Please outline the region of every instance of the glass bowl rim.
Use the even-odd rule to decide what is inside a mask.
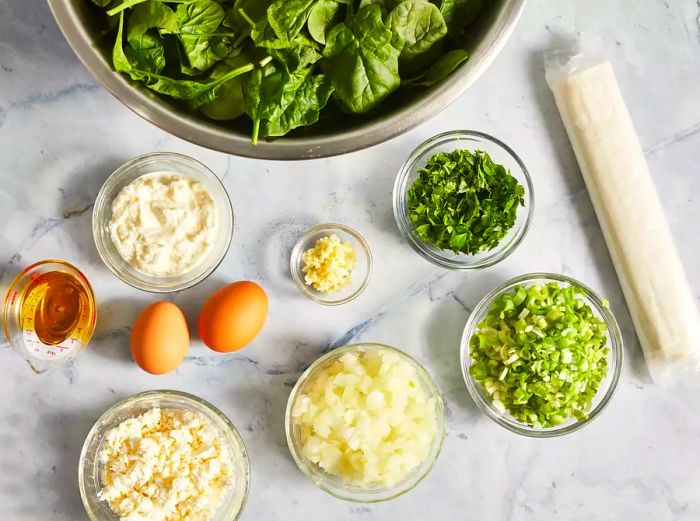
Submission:
[[[444,446],[447,431],[446,424],[446,414],[443,396],[439,387],[425,367],[411,355],[395,347],[380,343],[372,342],[359,342],[338,347],[324,353],[313,361],[297,380],[288,398],[285,413],[285,433],[289,450],[299,470],[313,483],[319,488],[332,496],[342,500],[357,503],[377,503],[392,500],[411,491],[427,477],[439,458]],[[345,494],[326,485],[322,479],[317,479],[317,475],[322,475],[316,470],[316,466],[295,450],[295,443],[293,439],[293,425],[292,410],[301,390],[314,372],[330,360],[337,358],[348,352],[359,349],[365,347],[383,349],[397,354],[417,369],[429,386],[428,392],[437,398],[436,403],[436,416],[437,430],[433,442],[438,444],[433,458],[426,467],[421,475],[407,488],[399,488],[395,486],[388,489],[397,488],[395,492],[383,497],[364,498],[352,492]]]
[[[522,159],[507,144],[495,137],[481,131],[456,129],[444,132],[428,138],[412,151],[400,168],[393,186],[393,211],[395,220],[401,234],[411,247],[415,251],[422,257],[440,267],[455,270],[473,270],[486,268],[494,265],[502,261],[512,254],[519,246],[527,235],[534,216],[535,198],[534,185],[530,174]],[[404,209],[406,208],[407,181],[417,162],[433,149],[441,144],[466,138],[475,138],[487,142],[500,148],[515,161],[523,176],[527,199],[525,221],[517,231],[515,236],[508,246],[499,250],[499,246],[486,252],[494,253],[478,262],[468,262],[450,259],[429,250],[425,247],[423,241],[417,240],[411,234],[412,226],[406,217]]]
[[[86,436],[81,449],[78,466],[78,482],[81,499],[87,516],[93,521],[99,521],[87,503],[87,491],[85,485],[85,464],[88,448],[103,428],[103,424],[112,418],[116,412],[124,408],[128,408],[140,400],[151,398],[157,399],[166,398],[176,398],[207,410],[222,421],[239,446],[241,459],[246,469],[243,495],[240,507],[232,521],[238,520],[245,509],[250,491],[251,471],[250,461],[247,448],[238,430],[229,418],[219,409],[209,402],[195,395],[185,392],[167,389],[157,389],[140,392],[117,401],[103,412],[95,422]]]
[[[100,258],[105,266],[120,280],[132,287],[149,293],[162,294],[177,292],[193,287],[208,278],[222,263],[230,248],[235,228],[235,216],[233,206],[229,195],[222,181],[214,172],[201,162],[191,156],[174,152],[152,152],[137,156],[121,164],[103,183],[96,198],[92,213],[92,225],[93,239]],[[188,164],[199,172],[210,181],[215,191],[219,193],[225,202],[222,212],[228,215],[231,225],[225,243],[217,256],[217,260],[209,267],[202,271],[198,271],[196,266],[192,268],[190,278],[172,286],[155,286],[140,278],[148,275],[125,276],[108,260],[105,251],[107,247],[104,242],[99,231],[101,218],[104,214],[105,207],[113,201],[107,201],[107,193],[122,177],[141,164],[152,160],[167,162],[180,162]],[[124,263],[129,264],[126,260],[122,259]]]
[[[595,420],[609,404],[618,387],[621,376],[624,357],[623,338],[618,324],[611,310],[604,305],[604,299],[595,291],[587,285],[568,275],[543,272],[534,272],[515,277],[494,288],[480,300],[471,313],[464,328],[460,343],[460,366],[465,384],[472,399],[487,416],[501,426],[515,433],[534,438],[547,438],[560,436],[577,431]],[[614,365],[612,375],[607,387],[600,387],[596,393],[604,392],[600,401],[589,413],[587,417],[572,424],[545,429],[538,429],[508,418],[483,397],[477,383],[468,372],[470,355],[469,342],[485,312],[496,298],[516,285],[545,280],[549,282],[560,282],[581,288],[584,292],[588,304],[592,306],[604,321],[608,329],[610,357]]]
[[[317,303],[328,306],[338,306],[349,302],[357,298],[366,288],[369,284],[373,270],[373,257],[369,245],[362,235],[352,228],[346,225],[338,223],[324,223],[315,226],[306,231],[296,242],[293,247],[290,256],[290,269],[294,282],[303,295]],[[324,232],[331,232],[334,230],[339,230],[352,236],[361,246],[366,258],[367,270],[359,287],[351,294],[341,299],[335,300],[327,300],[320,297],[309,289],[300,275],[301,270],[300,266],[304,245],[313,235]]]

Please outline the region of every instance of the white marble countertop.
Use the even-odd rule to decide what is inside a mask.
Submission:
[[[170,388],[195,393],[221,408],[239,427],[251,455],[253,480],[244,519],[299,521],[308,519],[419,520],[427,519],[520,520],[566,519],[655,521],[700,519],[700,401],[697,396],[658,389],[650,383],[608,253],[543,74],[541,52],[561,33],[592,31],[603,36],[640,135],[694,292],[700,297],[700,167],[700,9],[695,1],[577,0],[568,2],[532,0],[504,52],[470,91],[440,115],[406,135],[366,151],[334,159],[295,163],[251,161],[209,151],[173,138],[134,115],[98,85],[73,56],[41,0],[0,0],[0,273],[4,285],[20,268],[40,259],[60,257],[79,266],[94,284],[100,308],[95,341],[74,363],[37,377],[12,349],[0,348],[0,519],[11,521],[73,521],[85,518],[76,482],[80,447],[93,422],[115,401],[145,389]],[[99,260],[91,235],[91,206],[104,179],[123,161],[148,151],[178,151],[200,159],[222,177],[235,206],[237,222],[232,248],[220,269],[204,283],[173,298],[191,318],[211,290],[230,280],[258,280],[270,294],[270,319],[258,339],[239,354],[220,356],[196,344],[178,371],[163,377],[148,376],[131,362],[128,347],[129,328],[138,310],[156,297],[130,288],[112,276]],[[606,413],[583,430],[561,439],[535,440],[512,435],[481,414],[467,394],[458,365],[459,339],[470,308],[491,288],[514,275],[538,270],[568,273],[607,295],[624,331],[627,359],[619,389]],[[298,471],[287,450],[282,419],[289,390],[302,370],[326,347],[359,340],[384,342],[411,352],[428,367],[443,390],[449,415],[445,448],[430,476],[410,494],[384,504],[364,506],[339,501],[321,492]],[[533,226],[521,248],[501,265],[476,273],[448,273],[421,260],[400,237],[391,214],[391,187],[402,158],[427,137],[451,128],[476,128],[501,138],[519,153],[533,174],[538,201]],[[300,296],[288,274],[287,255],[291,244],[308,226],[334,220],[356,227],[370,242],[377,265],[370,287],[357,301],[338,308],[322,307]]]

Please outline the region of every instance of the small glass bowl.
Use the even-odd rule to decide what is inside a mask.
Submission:
[[[112,511],[107,502],[98,499],[98,493],[102,489],[103,467],[98,458],[107,433],[125,420],[142,414],[153,408],[186,410],[200,414],[207,418],[219,433],[233,459],[234,484],[213,518],[207,521],[230,521],[239,519],[247,499],[250,483],[250,464],[245,446],[237,430],[228,418],[214,406],[198,397],[186,393],[168,390],[155,390],[136,394],[113,405],[100,417],[88,434],[81,452],[79,464],[79,489],[86,513],[92,521],[118,521],[119,517]]]
[[[395,182],[393,192],[393,202],[394,214],[399,230],[416,252],[429,261],[444,268],[459,270],[477,269],[491,266],[503,260],[515,250],[524,238],[529,228],[534,212],[534,190],[531,178],[524,164],[512,149],[498,139],[481,132],[465,130],[454,130],[437,135],[427,140],[413,151],[401,168]],[[482,150],[489,154],[493,161],[504,166],[525,189],[525,206],[518,207],[516,220],[513,227],[494,249],[481,252],[475,255],[458,254],[448,250],[442,250],[420,238],[416,232],[409,216],[407,194],[411,185],[419,176],[419,172],[433,155],[437,153],[451,152],[457,149]]]
[[[490,418],[503,427],[513,432],[530,437],[543,438],[560,436],[579,430],[601,414],[609,403],[619,383],[623,362],[623,340],[617,321],[609,308],[605,307],[603,299],[589,287],[574,279],[563,275],[547,273],[531,273],[514,278],[494,289],[481,300],[471,314],[465,326],[461,341],[460,361],[463,377],[470,395],[477,404]],[[481,384],[473,379],[469,371],[472,360],[470,356],[470,340],[475,333],[478,326],[485,318],[494,300],[502,294],[510,292],[517,285],[529,286],[546,284],[553,281],[565,286],[576,286],[584,290],[584,302],[590,306],[596,316],[604,321],[608,330],[608,342],[609,352],[607,356],[608,371],[592,401],[591,409],[587,417],[581,421],[571,417],[563,424],[549,428],[536,428],[516,420],[507,412],[503,413],[493,406],[491,397],[486,393]]]
[[[195,285],[206,278],[219,266],[226,254],[230,245],[234,223],[233,209],[227,193],[219,178],[203,164],[187,156],[174,153],[151,153],[132,159],[117,169],[107,180],[102,187],[97,197],[93,212],[93,236],[99,254],[106,266],[120,279],[131,286],[141,290],[157,293],[163,293],[179,291]],[[172,172],[186,176],[202,183],[212,195],[218,212],[219,229],[216,240],[203,260],[187,272],[176,276],[156,276],[145,274],[135,269],[120,253],[112,240],[109,227],[112,216],[112,205],[114,200],[124,187],[143,175],[157,172]]]
[[[331,306],[347,303],[358,297],[367,286],[371,276],[373,264],[371,252],[369,246],[362,236],[350,227],[340,224],[322,224],[307,231],[296,243],[291,253],[290,266],[292,276],[298,288],[305,296],[318,303]],[[305,282],[305,275],[303,271],[304,264],[302,257],[307,250],[314,247],[317,240],[330,235],[337,235],[342,242],[348,242],[356,252],[357,260],[357,266],[351,272],[352,283],[336,293],[322,293],[317,291]]]
[[[363,343],[350,345],[335,349],[318,358],[301,376],[292,391],[288,400],[285,419],[286,436],[290,452],[302,473],[324,491],[340,499],[361,503],[373,503],[393,499],[413,489],[429,473],[441,452],[445,435],[445,412],[440,390],[423,366],[409,355],[391,346],[374,343]],[[429,455],[413,472],[402,481],[390,487],[377,486],[369,488],[355,486],[347,484],[339,477],[328,473],[306,458],[302,450],[299,429],[291,415],[297,399],[303,392],[307,384],[321,371],[348,352],[361,352],[370,350],[384,350],[394,352],[413,367],[424,389],[429,397],[435,397],[436,431]]]

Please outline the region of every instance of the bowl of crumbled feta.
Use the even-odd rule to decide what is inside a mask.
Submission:
[[[246,449],[236,428],[222,412],[198,397],[177,391],[162,390],[140,393],[117,403],[105,412],[88,434],[81,453],[79,467],[79,487],[85,510],[92,521],[122,520],[137,521],[174,521],[188,519],[203,521],[234,520],[239,518],[247,498],[250,480],[250,467]]]
[[[93,212],[93,236],[98,253],[108,268],[121,280],[138,289],[159,293],[179,291],[201,282],[217,268],[225,256],[230,245],[234,224],[232,205],[221,180],[206,166],[192,158],[180,154],[159,152],[144,155],[131,160],[120,167],[107,179],[97,196]]]
[[[365,503],[389,500],[413,489],[430,472],[441,450],[445,434],[444,407],[439,389],[425,369],[415,360],[404,352],[386,345],[365,343],[345,346],[334,350],[317,359],[299,379],[288,400],[285,423],[288,446],[300,470],[321,489],[341,499]]]

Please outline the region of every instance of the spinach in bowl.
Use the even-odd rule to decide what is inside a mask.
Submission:
[[[282,136],[294,129],[313,125],[326,115],[339,111],[350,114],[365,114],[391,102],[386,99],[398,91],[432,86],[446,77],[469,57],[462,44],[477,24],[484,5],[482,0],[444,0],[432,2],[425,0],[383,1],[359,0],[182,0],[175,2],[153,0],[91,1],[104,8],[114,27],[115,40],[112,51],[112,61],[115,69],[161,94],[185,103],[212,119],[231,120],[246,116],[252,121],[252,139]]]

